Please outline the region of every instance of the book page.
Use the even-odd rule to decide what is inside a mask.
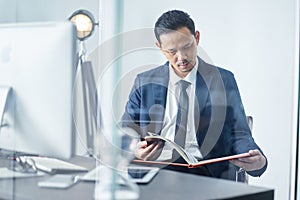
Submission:
[[[190,168],[195,168],[200,167],[204,165],[210,164],[218,162],[226,161],[235,159],[247,157],[251,156],[251,154],[249,153],[242,153],[240,154],[239,154],[228,156],[216,158],[209,159],[207,160],[203,160],[196,163],[182,164],[184,163],[177,163],[158,161],[153,161],[135,160],[132,162],[137,163],[142,163],[156,165],[154,164],[161,165],[169,165],[178,166],[182,166]]]
[[[228,156],[221,157],[217,158],[214,158],[206,160],[199,161],[191,154],[186,151],[180,146],[171,140],[170,140],[159,135],[155,135],[151,133],[148,134],[151,136],[146,136],[145,139],[147,142],[147,138],[154,139],[158,139],[162,140],[166,142],[177,151],[180,155],[187,163],[187,165],[185,164],[173,163],[166,163],[168,164],[173,165],[188,166],[189,168],[193,168],[202,166],[208,164],[236,159],[241,158],[247,157],[251,156],[250,153],[244,153]],[[148,161],[150,162],[158,164],[163,164],[167,162],[159,161]],[[147,162],[145,161],[135,161],[138,162]]]
[[[189,164],[197,163],[199,161],[196,158],[187,152],[180,146],[178,145],[174,142],[170,140],[159,135],[154,135],[150,133],[150,136],[146,136],[145,138],[147,141],[147,138],[152,139],[158,139],[162,140],[166,142],[177,151],[182,158]]]
[[[219,162],[231,160],[241,158],[250,157],[251,155],[251,154],[247,152],[248,153],[243,153],[234,155],[221,157],[217,158],[207,159],[209,160],[203,160],[196,163],[190,165],[189,168],[194,168],[202,166],[208,164]]]

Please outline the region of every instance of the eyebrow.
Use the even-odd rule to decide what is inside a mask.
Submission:
[[[165,49],[168,51],[176,51],[178,50],[171,48],[173,49]]]
[[[192,42],[190,42],[185,45],[182,47],[187,47],[192,45]]]
[[[183,45],[184,46],[180,48],[184,48],[192,45],[192,42],[188,42],[190,43],[185,43],[187,44]],[[166,49],[164,50],[171,51],[177,51],[177,49],[171,48],[170,49]]]

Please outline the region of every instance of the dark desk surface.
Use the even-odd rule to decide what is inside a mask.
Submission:
[[[165,170],[160,170],[157,176],[148,184],[144,185],[140,185],[140,199],[203,199],[245,199],[249,200],[253,199],[257,200],[261,199],[265,200],[274,199],[274,190],[247,185],[242,183],[200,176]],[[38,181],[49,178],[47,175],[42,177],[7,179],[0,179],[0,199],[13,199],[17,200],[30,199],[56,200],[75,199],[85,199],[83,200],[93,199],[94,195],[94,183],[86,182],[80,182],[73,186],[67,189],[55,189],[41,188],[37,186]],[[90,168],[94,167],[96,162],[89,158],[76,157],[72,159],[72,162]],[[0,167],[4,165],[5,161],[0,161]]]

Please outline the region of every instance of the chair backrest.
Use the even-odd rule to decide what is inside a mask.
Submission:
[[[250,129],[252,132],[253,126],[253,117],[251,116],[247,116],[247,121]]]

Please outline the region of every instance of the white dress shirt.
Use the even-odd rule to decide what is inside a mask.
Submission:
[[[169,67],[169,71],[170,77],[168,85],[168,88],[165,112],[163,127],[160,135],[173,141],[174,141],[175,134],[177,113],[178,107],[178,101],[180,92],[180,88],[178,84],[179,80],[184,80],[190,83],[190,84],[186,90],[189,97],[189,104],[187,129],[185,145],[185,150],[191,154],[198,159],[202,158],[202,157],[197,141],[196,137],[196,133],[194,119],[194,107],[195,97],[196,83],[196,79],[198,64],[198,60],[196,60],[196,64],[190,73],[183,79],[176,75],[176,74],[170,64]],[[158,160],[168,160],[172,158],[172,148],[166,143],[162,152]]]

